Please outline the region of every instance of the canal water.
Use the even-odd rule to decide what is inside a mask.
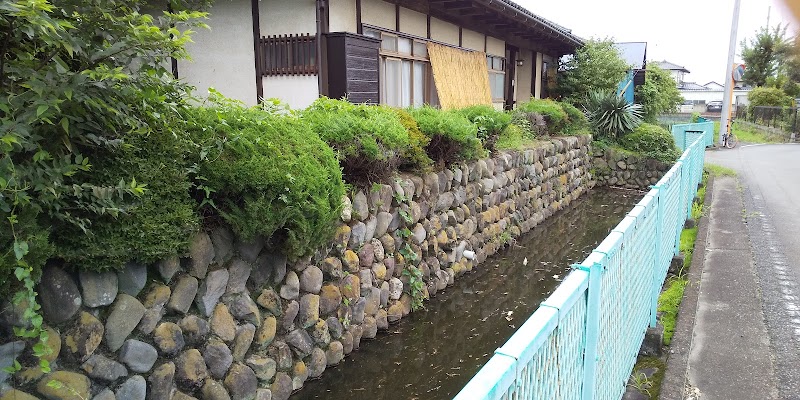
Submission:
[[[292,400],[305,399],[356,400],[416,399],[451,399],[488,360],[495,349],[502,345],[554,290],[574,263],[581,262],[622,218],[642,196],[636,192],[601,190],[593,190],[518,239],[516,243],[488,259],[426,304],[426,309],[411,314],[372,341],[362,341],[360,349],[353,352],[338,366],[326,369],[319,380],[307,381],[304,387],[292,396]]]

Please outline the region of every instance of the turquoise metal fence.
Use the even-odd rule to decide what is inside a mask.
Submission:
[[[698,132],[701,130],[706,139],[705,145],[706,147],[714,145],[714,122],[708,122],[680,124],[675,124],[671,126],[671,132],[677,145],[681,150],[685,150],[693,142],[692,138],[697,136]]]
[[[618,400],[622,397],[647,328],[656,324],[657,299],[673,256],[677,254],[680,234],[702,175],[705,148],[714,131],[701,124],[685,124],[678,138],[688,145],[678,161],[581,264],[577,264],[555,291],[493,356],[459,393],[454,400],[543,399]]]

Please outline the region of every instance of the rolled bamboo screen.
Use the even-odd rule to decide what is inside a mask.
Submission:
[[[429,42],[427,46],[435,84],[442,109],[452,109],[481,104],[492,105],[491,92],[488,79],[488,71],[485,53],[479,52],[471,52]]]

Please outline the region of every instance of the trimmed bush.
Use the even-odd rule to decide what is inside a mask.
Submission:
[[[395,109],[398,115],[402,124],[406,129],[408,133],[409,143],[408,149],[401,159],[401,163],[399,167],[402,170],[411,171],[426,172],[430,170],[433,162],[425,151],[426,146],[430,143],[430,138],[421,132],[415,120],[406,110],[400,109]]]
[[[293,258],[312,253],[331,238],[339,212],[344,189],[340,167],[333,150],[314,133],[305,122],[292,115],[276,115],[256,109],[249,109],[233,104],[222,104],[212,108],[197,108],[187,117],[190,132],[201,147],[201,159],[198,179],[203,182],[211,207],[246,240],[259,236],[270,238],[270,245]]]
[[[363,104],[353,104],[343,100],[320,98],[301,113],[301,117],[319,137],[336,151],[343,168],[344,176],[348,182],[366,187],[370,182],[385,181],[396,171],[401,162],[401,157],[408,156],[411,151],[408,132],[402,123],[399,116],[393,109],[382,106],[370,106]]]
[[[486,150],[493,151],[499,136],[512,120],[509,114],[496,110],[494,107],[485,105],[475,105],[458,111],[477,127],[477,135]]]
[[[567,120],[565,130],[566,133],[573,134],[584,130],[588,128],[588,121],[585,114],[580,110],[571,104],[564,102],[560,102],[561,107],[567,115]]]
[[[534,112],[526,112],[519,109],[512,111],[511,116],[512,116],[511,125],[515,125],[521,129],[526,137],[531,139],[542,136],[548,136],[549,134],[548,128],[545,119],[541,114]]]
[[[409,112],[415,120],[421,132],[430,138],[430,143],[426,146],[426,151],[430,158],[436,162],[440,168],[460,160],[470,160],[478,158],[484,153],[477,135],[477,127],[457,111],[444,111],[426,106],[420,108],[410,109]]]
[[[675,144],[672,135],[665,129],[656,125],[643,123],[632,132],[622,137],[620,141],[620,145],[627,150],[639,153],[649,158],[653,158],[666,163],[672,163],[679,158],[681,153]]]
[[[496,149],[501,150],[522,150],[531,146],[535,141],[528,131],[524,128],[512,123],[507,126],[500,135],[496,143]]]
[[[189,236],[199,228],[196,203],[190,195],[191,184],[187,175],[188,165],[185,158],[190,148],[186,138],[162,130],[146,135],[129,135],[125,140],[127,145],[110,152],[89,155],[94,164],[91,172],[83,173],[85,181],[101,186],[112,186],[121,181],[137,181],[145,185],[144,193],[123,206],[117,216],[107,215],[92,218],[91,230],[84,232],[73,224],[56,224],[52,237],[57,249],[56,255],[72,265],[89,270],[121,269],[127,262],[132,260],[149,263],[187,250]],[[79,216],[90,217],[93,213],[77,211]]]
[[[550,99],[538,99],[532,98],[527,102],[522,103],[517,106],[517,110],[524,112],[534,112],[543,116],[548,126],[548,131],[552,134],[558,134],[563,132],[568,126],[569,121],[567,111],[566,113],[561,103],[555,101]]]

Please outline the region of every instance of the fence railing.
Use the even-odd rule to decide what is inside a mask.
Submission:
[[[714,122],[704,122],[700,123],[687,123],[671,125],[670,129],[676,144],[681,150],[685,150],[692,142],[696,135],[700,133],[703,134],[706,140],[705,145],[707,147],[714,144]]]
[[[264,36],[259,39],[259,50],[257,67],[259,76],[289,75],[313,75],[318,73],[316,58],[316,36],[308,34],[300,35],[286,35]]]
[[[751,106],[741,106],[736,108],[736,118],[742,120],[764,126],[782,129],[787,132],[798,132],[798,108],[792,107]]]
[[[595,399],[608,400],[621,399],[648,326],[655,326],[658,297],[672,258],[677,252],[683,223],[691,211],[691,203],[702,176],[706,134],[700,125],[686,131],[686,140],[689,145],[676,163],[581,264],[577,264],[555,291],[493,356],[456,396],[455,400],[480,399]]]

